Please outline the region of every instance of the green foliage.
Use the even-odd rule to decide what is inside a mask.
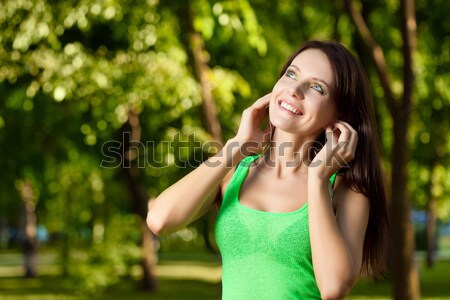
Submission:
[[[415,66],[417,74],[415,90],[416,94],[416,109],[413,119],[412,134],[411,138],[414,151],[412,157],[413,161],[410,168],[413,180],[410,185],[410,190],[419,208],[426,208],[427,201],[431,197],[437,200],[438,206],[437,212],[439,217],[446,221],[450,219],[450,200],[449,202],[450,187],[448,179],[450,175],[448,168],[450,161],[449,117],[450,111],[450,93],[447,87],[450,82],[450,41],[448,37],[450,30],[450,22],[446,15],[445,8],[450,10],[450,3],[437,0],[431,2],[418,1],[418,49],[415,59]],[[429,12],[426,8],[430,5],[444,8],[434,12]]]
[[[139,258],[135,220],[123,170],[119,166],[102,167],[108,142],[124,142],[123,128],[129,121],[130,110],[139,114],[141,145],[133,150],[134,164],[140,168],[140,181],[150,196],[154,197],[197,165],[210,154],[204,146],[211,138],[203,126],[202,102],[199,82],[195,75],[189,39],[192,27],[200,32],[204,40],[209,69],[208,74],[225,139],[232,137],[239,123],[241,112],[258,98],[271,91],[283,63],[295,48],[308,38],[338,39],[360,57],[372,83],[387,169],[393,142],[391,119],[383,102],[384,95],[373,66],[340,2],[303,0],[299,1],[230,1],[84,0],[80,1],[6,0],[0,3],[0,152],[2,159],[0,177],[0,218],[15,226],[20,226],[21,201],[18,190],[24,179],[33,183],[38,220],[60,239],[54,239],[66,260],[70,277],[82,291],[94,293],[116,283],[120,277],[130,272],[127,268]],[[437,199],[439,216],[444,220],[450,217],[449,152],[450,63],[449,3],[443,0],[421,1],[417,2],[418,48],[414,60],[416,75],[412,127],[409,189],[416,208],[423,209],[431,195]],[[402,70],[401,35],[398,25],[398,1],[390,0],[385,2],[363,1],[361,6],[376,39],[384,49],[396,97],[401,95]],[[195,247],[204,245],[202,222],[162,243],[166,249],[188,247],[185,240],[196,231]],[[72,249],[92,247],[78,258]],[[188,24],[187,11],[191,12],[193,24]]]
[[[138,245],[140,233],[139,230],[139,221],[137,217],[116,215],[107,224],[97,223],[94,227],[94,242],[89,252],[84,252],[85,250],[79,252],[75,252],[70,261],[70,265],[69,278],[66,282],[66,288],[78,294],[94,294],[104,290],[116,284],[125,276],[132,277],[132,266],[137,265],[142,257],[141,250]]]

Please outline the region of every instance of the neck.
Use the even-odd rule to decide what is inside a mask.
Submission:
[[[307,172],[309,164],[309,153],[318,135],[307,136],[303,136],[286,132],[279,129],[276,129],[273,133],[270,146],[264,157],[265,166],[272,171],[276,171],[276,176],[280,178],[283,177]]]

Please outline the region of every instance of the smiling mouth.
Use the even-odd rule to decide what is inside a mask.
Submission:
[[[282,100],[279,102],[279,106],[285,110],[295,115],[303,115],[303,112],[294,107],[288,103]]]

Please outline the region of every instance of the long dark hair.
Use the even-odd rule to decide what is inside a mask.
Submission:
[[[372,94],[367,76],[361,63],[343,46],[337,42],[327,41],[308,41],[292,54],[282,69],[281,76],[285,74],[287,69],[298,54],[308,49],[318,49],[327,55],[334,72],[335,84],[333,96],[336,104],[339,119],[348,123],[358,132],[358,143],[354,159],[345,173],[346,181],[353,190],[362,193],[370,200],[370,213],[364,243],[361,273],[376,278],[382,277],[386,267],[388,223],[388,219],[384,186],[380,161],[380,142],[376,124]],[[318,138],[324,141],[324,133]]]

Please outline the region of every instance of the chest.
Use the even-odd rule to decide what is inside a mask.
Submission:
[[[265,212],[248,208],[232,201],[233,196],[229,198],[229,204],[222,207],[217,218],[215,232],[217,244],[224,260],[233,259],[242,259],[255,256],[254,255],[267,257],[271,260],[282,262],[292,266],[302,264],[311,259],[311,253],[309,237],[308,214],[307,205],[297,211],[289,213],[281,213]]]
[[[306,204],[308,200],[307,175],[300,175],[295,177],[283,178],[271,178],[254,170],[250,170],[245,180],[242,184],[238,197],[240,203],[245,206],[253,209],[268,212],[290,212],[298,210]]]

